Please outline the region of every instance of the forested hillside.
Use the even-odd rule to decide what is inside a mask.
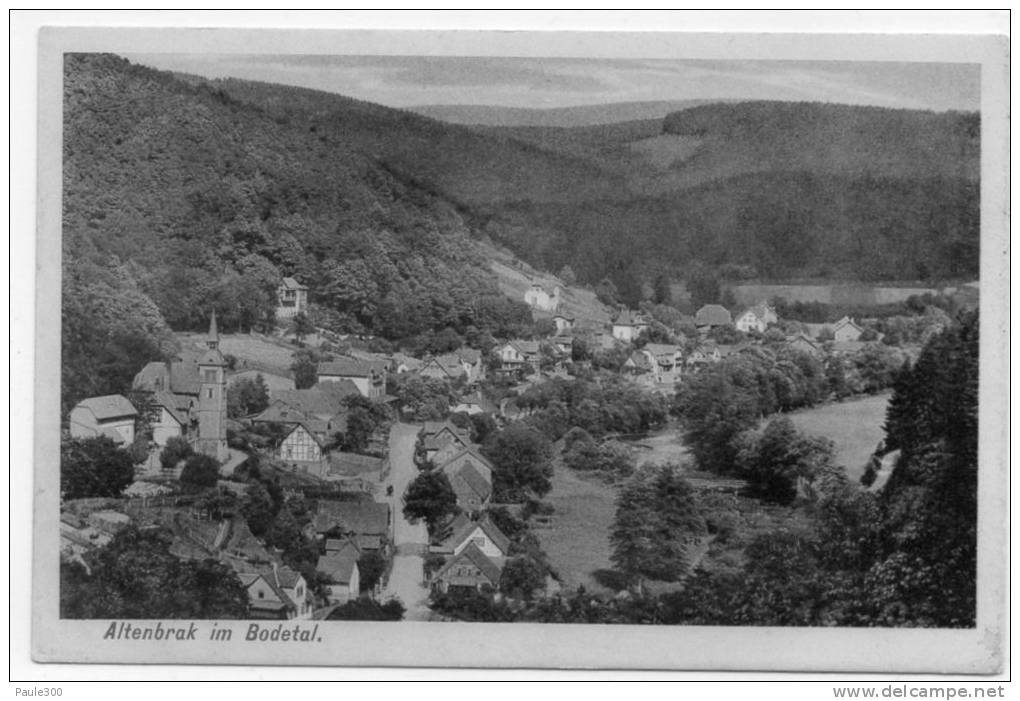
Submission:
[[[583,282],[594,284],[609,276],[628,302],[636,302],[645,286],[665,274],[683,281],[697,268],[742,265],[746,275],[767,280],[789,276],[868,281],[961,279],[977,277],[979,241],[979,115],[971,113],[942,113],[807,103],[723,103],[688,107],[663,119],[573,127],[464,127],[309,90],[230,80],[216,84],[238,99],[256,104],[281,120],[342,136],[353,148],[382,158],[393,170],[453,200],[480,230],[535,266],[554,271],[569,263]]]
[[[135,356],[137,361],[167,347],[167,329],[202,329],[215,308],[223,330],[245,330],[270,323],[276,305],[275,290],[282,276],[296,275],[313,289],[313,299],[333,314],[336,325],[352,330],[364,329],[396,340],[431,329],[476,327],[493,331],[531,319],[527,307],[502,295],[463,217],[449,202],[351,148],[340,133],[320,133],[276,119],[209,86],[187,84],[169,74],[139,67],[111,55],[68,55],[65,65],[64,106],[64,196],[63,201],[64,335],[65,400],[82,393],[124,390],[101,366]]]

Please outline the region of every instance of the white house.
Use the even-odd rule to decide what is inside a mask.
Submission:
[[[734,324],[737,329],[743,332],[757,331],[762,333],[767,329],[769,325],[778,322],[778,316],[774,308],[766,302],[762,302],[745,310],[735,319]]]
[[[307,296],[308,287],[300,284],[294,277],[285,277],[277,290],[278,298],[278,305],[276,314],[278,318],[290,318],[302,312],[307,312],[308,307]]]
[[[499,347],[495,351],[501,362],[501,370],[505,372],[522,369],[526,364],[530,364],[537,372],[540,363],[539,342],[533,341],[513,340]]]
[[[556,326],[556,331],[557,335],[563,335],[568,334],[572,331],[574,323],[574,318],[559,314],[552,316],[552,320]]]
[[[541,311],[553,312],[557,310],[560,304],[561,292],[561,288],[557,285],[554,286],[551,294],[544,289],[540,284],[534,283],[525,293],[524,300],[528,305],[534,309]]]
[[[859,341],[864,329],[857,324],[853,318],[844,316],[834,324],[832,328],[835,341],[839,343]]]
[[[614,321],[612,327],[612,336],[621,341],[630,342],[637,338],[641,332],[648,328],[648,321],[638,312],[633,312],[630,310],[623,310]]]
[[[316,566],[316,570],[326,576],[331,582],[326,586],[330,602],[342,604],[358,598],[360,586],[360,574],[357,563],[357,558],[351,553],[328,553],[319,558]]]
[[[287,462],[321,462],[324,457],[323,445],[313,432],[302,423],[296,423],[281,442],[278,451],[278,458]]]
[[[108,436],[120,445],[133,443],[135,436],[135,423],[138,413],[130,401],[124,396],[118,394],[84,399],[71,410],[69,417],[69,425],[70,433],[73,438],[90,438],[100,436]]]

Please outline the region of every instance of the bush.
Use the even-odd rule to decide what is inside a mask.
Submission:
[[[530,599],[535,591],[543,587],[545,582],[545,572],[543,567],[529,556],[517,556],[508,560],[504,566],[499,585],[501,591],[508,595],[526,599]]]
[[[355,620],[378,621],[398,621],[403,618],[406,608],[399,599],[393,598],[381,604],[371,599],[359,599],[348,602],[341,606],[335,608],[330,614],[326,620]]]
[[[70,440],[62,443],[60,468],[61,494],[65,499],[72,499],[92,497],[117,497],[134,480],[134,464],[132,458],[128,452],[117,447],[113,440],[105,436],[95,438]]]
[[[187,460],[180,476],[180,480],[183,485],[196,488],[206,488],[215,486],[219,478],[219,463],[212,457],[202,454],[195,454]]]
[[[178,436],[173,436],[167,440],[167,442],[160,454],[160,461],[163,468],[168,470],[176,467],[182,460],[186,460],[194,455],[194,451],[186,439]]]

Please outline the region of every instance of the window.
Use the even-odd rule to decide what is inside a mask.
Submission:
[[[217,383],[217,371],[214,369],[207,369],[203,371],[204,373],[204,383]]]
[[[213,398],[213,388],[209,387],[211,388],[207,388],[207,396],[208,400]]]
[[[258,591],[258,598],[260,599],[264,599],[265,597],[264,591],[260,591],[262,590]]]

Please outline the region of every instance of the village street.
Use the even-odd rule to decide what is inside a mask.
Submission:
[[[413,424],[397,423],[391,429],[389,444],[390,474],[389,484],[393,485],[393,493],[389,501],[394,522],[393,535],[395,550],[392,573],[382,597],[397,596],[407,608],[405,620],[428,620],[430,612],[426,603],[429,591],[423,586],[423,556],[428,551],[428,534],[424,522],[411,523],[403,517],[402,496],[408,485],[418,474],[413,458],[419,426]]]

